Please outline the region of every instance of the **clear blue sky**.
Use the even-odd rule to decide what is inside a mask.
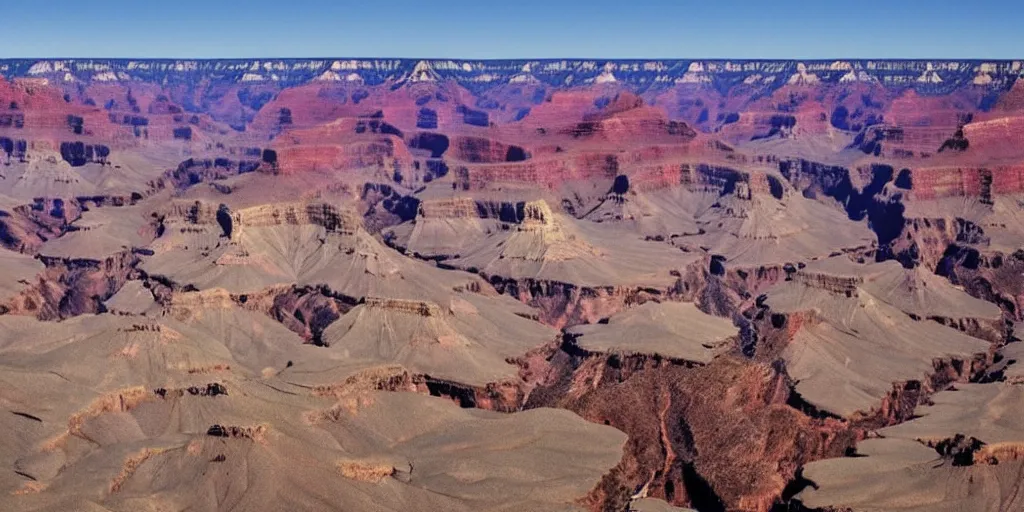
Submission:
[[[1024,0],[508,0],[198,0],[4,0],[0,9],[0,57],[282,57],[349,56],[501,58],[528,57],[669,58],[673,57],[790,58],[869,57],[876,58],[1024,58]]]

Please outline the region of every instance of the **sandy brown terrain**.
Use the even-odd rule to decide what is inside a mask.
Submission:
[[[1021,510],[1024,356],[1018,327],[1024,319],[1024,84],[1024,63],[1011,61],[446,61],[286,60],[272,61],[0,61],[0,511],[354,511],[829,512]]]

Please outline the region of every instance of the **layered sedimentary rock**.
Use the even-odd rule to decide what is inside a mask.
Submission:
[[[231,213],[199,204],[185,209],[180,216],[168,217],[164,235],[153,244],[154,255],[144,261],[141,267],[148,273],[164,276],[182,285],[193,285],[201,289],[220,286],[235,294],[248,294],[279,285],[324,285],[335,292],[357,300],[367,296],[379,296],[399,298],[426,298],[451,292],[455,288],[473,286],[479,279],[444,272],[425,264],[408,259],[381,244],[362,228],[358,218],[323,204],[304,204],[266,205]]]
[[[780,176],[769,174],[755,174],[738,184],[732,194],[724,194],[712,205],[696,217],[697,227],[704,232],[695,236],[677,238],[673,243],[695,247],[707,247],[715,254],[723,255],[729,264],[741,267],[756,267],[766,265],[794,264],[828,256],[834,253],[870,246],[873,238],[865,226],[849,222],[842,213],[808,200],[786,186]]]
[[[919,417],[905,423],[881,430],[882,438],[859,443],[856,458],[844,458],[813,463],[804,469],[804,477],[815,484],[796,496],[804,506],[812,509],[829,507],[853,510],[866,510],[897,507],[908,502],[934,510],[1016,510],[1021,506],[1016,490],[1019,484],[1021,434],[1015,425],[1020,424],[1015,417],[1021,399],[1020,386],[1010,381],[983,384],[964,384],[934,396],[927,406],[919,408]]]
[[[557,405],[575,411],[590,421],[614,426],[630,435],[625,457],[591,497],[606,510],[622,510],[632,498],[657,497],[674,504],[695,506],[700,510],[769,510],[781,497],[788,482],[802,463],[828,456],[839,456],[857,437],[838,421],[812,419],[786,404],[790,396],[785,377],[767,365],[752,364],[728,357],[719,359],[706,366],[693,368],[656,357],[620,357],[597,354],[580,357],[563,353],[553,358],[557,369],[545,384],[533,391],[528,405]]]
[[[907,412],[879,404],[897,382],[913,382],[912,387],[932,389],[948,380],[970,379],[973,361],[984,361],[989,355],[989,342],[972,337],[930,319],[937,311],[956,312],[969,319],[981,317],[983,321],[998,321],[1001,316],[993,305],[975,299],[938,278],[913,270],[906,270],[893,262],[876,265],[859,265],[842,256],[806,266],[791,280],[769,290],[765,303],[769,309],[772,327],[783,330],[791,338],[780,351],[788,374],[797,381],[795,388],[804,400],[816,408],[843,417],[869,417],[875,414],[896,415],[886,421],[897,420]],[[943,367],[951,363],[953,370],[949,376]]]
[[[134,267],[138,261],[132,251],[122,251],[101,259],[40,257],[39,261],[46,266],[34,279],[18,281],[24,286],[18,295],[10,298],[3,309],[9,313],[34,316],[46,320],[59,320],[83,314],[96,314],[104,311],[103,302],[115,294],[118,290],[134,273]]]
[[[550,299],[559,300],[557,289],[561,288],[567,296],[564,304],[554,303],[544,307],[556,315],[548,320],[557,325],[584,320],[593,321],[615,312],[630,302],[640,300],[639,294],[668,295],[676,285],[682,272],[699,261],[698,257],[661,244],[644,241],[626,231],[610,231],[593,224],[576,221],[562,214],[555,213],[544,200],[517,205],[516,216],[484,236],[475,244],[454,249],[459,256],[445,261],[445,265],[481,274],[502,291],[531,304],[541,304]],[[597,296],[597,300],[580,301],[580,295],[585,298]],[[621,240],[633,238],[633,243],[622,245]]]
[[[487,298],[472,294],[459,294],[443,305],[429,302],[370,297],[328,327],[323,334],[323,342],[328,347],[323,356],[323,370],[316,370],[321,375],[327,372],[338,374],[339,382],[346,376],[337,369],[346,366],[354,368],[390,365],[399,365],[416,374],[450,382],[482,387],[492,383],[517,381],[517,368],[506,361],[554,340],[558,336],[555,331],[532,320],[513,314],[526,309],[510,299]],[[315,371],[301,366],[299,371]]]
[[[0,507],[5,510],[136,509],[267,510],[726,510],[763,512],[799,507],[828,510],[1017,508],[1016,385],[1022,378],[1013,327],[1024,315],[1021,119],[1024,64],[1017,61],[468,60],[326,59],[224,60],[0,59],[0,402],[5,438],[0,439]]]
[[[512,504],[545,509],[579,510],[578,502],[620,458],[624,436],[610,427],[591,425],[565,411],[537,410],[511,416],[460,409],[443,400],[415,395],[364,392],[343,396],[323,396],[283,382],[267,371],[247,378],[244,362],[233,358],[263,352],[238,337],[219,343],[202,330],[221,323],[218,312],[209,315],[210,299],[187,322],[164,320],[158,322],[122,317],[84,317],[61,324],[59,329],[26,318],[4,317],[0,348],[4,353],[4,421],[20,441],[0,448],[0,458],[14,470],[0,479],[5,509],[133,508],[143,503],[217,510],[229,508],[315,508],[325,502],[368,510],[499,510]],[[546,456],[558,449],[567,455],[553,465]],[[565,447],[581,440],[590,448],[576,451]],[[496,495],[488,482],[501,481],[502,492]],[[264,341],[275,340],[276,333],[259,334]],[[164,490],[153,496],[154,485]]]

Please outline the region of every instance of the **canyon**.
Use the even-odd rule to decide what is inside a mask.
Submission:
[[[240,510],[497,511],[525,510],[738,512],[924,510],[1022,510],[1022,345],[1015,329],[1024,319],[1024,61],[914,60],[446,60],[330,59],[0,59],[0,426],[0,509],[16,511]]]

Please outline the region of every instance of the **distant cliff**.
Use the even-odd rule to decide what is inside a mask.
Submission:
[[[923,93],[941,94],[969,84],[1005,90],[1024,72],[1022,61],[944,60],[618,60],[428,60],[402,59],[234,59],[194,60],[54,59],[50,60],[0,59],[0,74],[8,78],[33,77],[66,82],[102,82],[135,81],[195,84],[203,80],[227,83],[273,83],[290,86],[316,81],[361,82],[371,86],[389,82],[453,80],[472,91],[504,84],[539,84],[559,88],[590,84],[618,82],[640,91],[670,87],[679,84],[702,84],[723,91],[738,85],[780,87],[786,84],[806,83],[877,82],[887,86],[915,89]]]

